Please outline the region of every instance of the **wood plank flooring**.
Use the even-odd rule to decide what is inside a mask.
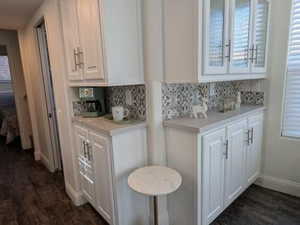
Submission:
[[[7,147],[3,144],[3,140],[0,138],[0,225],[108,225],[104,221],[91,206],[87,204],[80,207],[75,207],[65,193],[63,175],[60,173],[51,174],[41,164],[37,163],[33,160],[33,154],[30,152],[25,152],[20,149],[18,144],[14,144]]]
[[[219,216],[211,225],[300,225],[300,198],[295,197],[284,194],[266,189],[255,185],[253,185],[248,189]]]
[[[0,225],[108,225],[91,206],[87,204],[80,207],[75,207],[65,193],[63,177],[61,173],[50,174],[44,167],[44,166],[34,161],[31,152],[26,152],[22,151],[17,143],[8,147],[4,145],[4,141],[0,137]],[[253,185],[213,222],[211,225],[300,225],[300,199],[298,198],[272,191]]]

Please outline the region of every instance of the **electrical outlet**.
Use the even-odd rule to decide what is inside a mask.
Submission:
[[[126,98],[126,104],[128,105],[132,105],[133,104],[133,100],[131,90],[126,90],[125,94]]]

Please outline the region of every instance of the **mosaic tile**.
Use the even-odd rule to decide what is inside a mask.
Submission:
[[[106,111],[111,114],[111,108],[114,106],[122,106],[126,108],[130,111],[130,118],[140,120],[146,120],[146,97],[145,86],[143,85],[138,85],[134,86],[127,86],[109,87],[105,88],[106,104]],[[74,102],[73,103],[73,111],[75,116],[80,115],[82,111],[83,112],[85,111],[84,106],[80,101],[76,101]],[[132,105],[127,105],[126,102],[126,93],[127,89],[131,91],[132,99]]]
[[[218,82],[206,84],[162,84],[162,111],[163,119],[167,120],[170,119],[188,116],[190,116],[192,111],[192,106],[196,104],[202,104],[201,99],[204,97],[209,99],[208,108],[210,110],[217,107],[221,99],[225,97],[235,97],[239,91],[241,92],[242,102],[244,104],[253,104],[257,105],[264,104],[264,93],[262,90],[262,81],[259,80],[251,81]]]

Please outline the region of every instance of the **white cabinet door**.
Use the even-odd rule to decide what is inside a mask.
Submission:
[[[252,20],[252,6],[253,8],[252,0],[231,0],[231,33],[230,38],[231,42],[230,55],[230,60],[229,73],[250,73],[250,68],[249,51],[251,46]]]
[[[65,51],[66,63],[68,79],[71,80],[82,80],[82,71],[79,64],[79,58],[78,51],[80,46],[78,26],[77,13],[77,7],[76,0],[62,0],[60,2],[61,14],[62,18],[63,32]]]
[[[109,151],[109,142],[106,138],[94,133],[90,133],[89,135],[91,143],[91,146],[93,154],[93,163],[95,176],[96,198],[96,208],[99,213],[112,225],[113,219],[113,193],[111,167],[111,161]]]
[[[78,6],[77,4],[79,29],[81,48],[79,53],[79,57],[83,71],[83,75],[85,80],[104,80],[104,64],[102,43],[101,26],[100,18],[99,11],[100,13],[99,4],[99,0],[77,0]]]
[[[206,225],[210,224],[223,210],[224,190],[224,184],[225,162],[225,144],[226,133],[225,128],[223,128],[207,135],[203,136],[203,168],[202,177],[203,189],[202,196],[203,200],[202,207],[203,220],[203,224]]]
[[[76,146],[77,150],[78,158],[84,160],[82,161],[87,161],[87,147],[86,145],[88,137],[88,130],[86,128],[76,125],[74,126],[75,130],[75,136]]]
[[[204,41],[204,53],[203,57],[204,61],[204,74],[223,74],[227,73],[228,60],[227,57],[227,47],[226,47],[228,40],[229,4],[229,0],[205,0],[205,4],[204,28],[204,34],[205,32]]]
[[[259,176],[260,170],[261,149],[262,147],[263,125],[263,116],[261,113],[261,115],[250,117],[248,122],[249,124],[249,144],[247,149],[246,160],[246,170],[247,186],[251,185],[257,178]]]
[[[228,140],[227,141],[226,162],[225,167],[226,167],[225,180],[225,207],[232,203],[242,192],[244,188],[245,166],[246,144],[247,134],[246,136],[247,130],[247,121],[246,119],[228,126],[227,131],[227,136]]]
[[[253,23],[253,44],[251,50],[251,54],[252,72],[257,73],[265,73],[266,71],[267,60],[268,44],[269,21],[270,13],[269,14],[270,6],[270,1],[268,0],[254,0]]]
[[[81,190],[83,194],[87,201],[91,203],[93,205],[95,205],[95,185],[93,180],[86,176],[85,169],[84,172],[80,171],[80,178]]]

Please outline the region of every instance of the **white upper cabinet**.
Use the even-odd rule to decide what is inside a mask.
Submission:
[[[228,44],[229,46],[229,63],[230,61],[229,73],[233,74],[248,73],[249,75],[250,69],[249,51],[251,44],[251,38],[252,22],[251,24],[252,19],[251,0],[231,0],[231,12],[230,35],[230,39]]]
[[[141,0],[130,0],[126,1],[110,0],[60,0],[61,12],[67,69],[67,73],[71,86],[98,86],[119,85],[140,84],[144,83],[143,64],[143,52],[141,14]]]
[[[268,37],[270,10],[270,1],[268,0],[255,0],[254,3],[254,9],[253,14],[254,12],[253,26],[254,24],[253,33],[253,44],[251,49],[252,53],[251,59],[252,67],[252,72],[259,73],[265,73],[267,64]]]
[[[62,0],[64,1],[60,1],[60,7],[63,17],[62,22],[63,28],[65,52],[66,64],[67,72],[69,80],[73,81],[78,80],[82,80],[82,74],[80,68],[79,60],[78,55],[78,51],[80,46],[78,26],[77,15],[77,8],[75,3],[74,5],[74,0]]]
[[[228,61],[227,58],[226,46],[228,42],[228,26],[229,14],[228,16],[229,8],[229,0],[210,0],[206,1],[205,12],[205,32],[204,59],[204,64],[205,62],[204,71],[205,74],[223,74],[227,72]]]
[[[270,0],[203,0],[179,1],[165,0],[164,7],[164,26],[165,66],[165,78],[166,82],[204,82],[253,79],[260,79],[266,77],[266,68],[268,44],[269,11],[270,7]]]
[[[104,70],[103,66],[104,66],[102,42],[101,36],[99,14],[99,0],[77,0],[78,21],[79,29],[79,33],[80,41],[81,45],[78,50],[78,57],[80,61],[80,65],[82,69],[83,75],[85,80],[99,80],[105,82]]]

